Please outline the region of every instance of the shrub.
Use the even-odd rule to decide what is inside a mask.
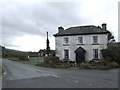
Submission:
[[[89,62],[90,65],[94,66],[98,66],[102,63],[101,62],[97,62],[93,60]]]
[[[44,62],[43,62],[45,66],[54,66],[56,64],[60,63],[61,61],[60,62],[59,57],[51,56],[46,57],[44,58]]]
[[[83,63],[79,64],[79,67],[83,69],[91,69],[92,68],[91,64],[87,63]]]
[[[69,63],[60,63],[56,65],[53,67],[60,68],[67,68],[71,67],[71,64]]]
[[[108,64],[107,66],[111,68],[118,68],[119,66],[117,62],[113,61],[109,63]]]
[[[107,64],[110,63],[110,61],[105,59],[102,59],[100,62],[101,65],[105,66],[109,65]]]
[[[34,66],[42,67],[44,65],[40,64],[35,64]]]
[[[26,57],[28,56],[20,56],[19,55],[18,60],[27,61],[28,61],[30,60]]]
[[[92,60],[88,62],[91,64],[96,63],[94,62],[96,61]]]
[[[109,61],[114,61],[118,63],[120,63],[120,54],[119,56],[120,51],[120,47],[109,47],[106,49],[102,49],[101,51],[104,58]]]
[[[41,64],[46,67],[60,68],[66,68],[71,67],[71,63],[65,63],[59,60],[59,57],[51,56],[46,57],[44,58],[44,62]]]
[[[88,65],[80,65],[80,68],[85,69],[92,69],[92,66]]]

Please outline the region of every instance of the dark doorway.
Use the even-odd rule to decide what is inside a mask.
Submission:
[[[76,51],[75,49],[76,57],[76,63],[80,63],[84,61],[85,61],[85,50],[81,47],[79,47]]]

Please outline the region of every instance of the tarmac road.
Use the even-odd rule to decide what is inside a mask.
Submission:
[[[3,59],[3,65],[5,68],[6,73],[4,75],[2,82],[2,87],[5,88],[118,88],[118,69],[111,70],[107,71],[93,70],[73,69],[59,69],[47,68],[32,66],[16,62]]]

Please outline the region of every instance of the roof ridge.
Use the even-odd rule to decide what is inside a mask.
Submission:
[[[97,27],[99,26],[91,25],[85,25],[81,26],[75,26],[67,28],[68,29],[72,28],[76,28],[81,27],[79,28],[84,27],[91,27],[92,26]]]

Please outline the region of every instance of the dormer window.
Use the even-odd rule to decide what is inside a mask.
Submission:
[[[98,44],[98,36],[93,36],[93,44]]]

